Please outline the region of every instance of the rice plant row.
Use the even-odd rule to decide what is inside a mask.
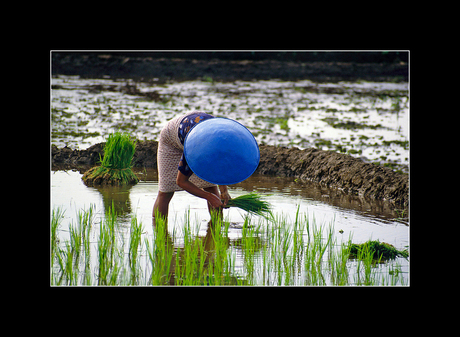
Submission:
[[[52,210],[51,237],[50,285],[130,286],[137,285],[190,285],[194,286],[243,285],[277,286],[294,285],[330,286],[349,285],[407,285],[408,277],[396,260],[389,260],[383,263],[382,256],[377,256],[369,244],[356,251],[351,241],[339,244],[335,238],[333,225],[318,225],[305,214],[297,213],[294,222],[278,214],[270,220],[260,217],[246,216],[239,238],[229,238],[230,222],[222,220],[217,214],[208,224],[205,235],[200,234],[200,224],[190,222],[190,215],[186,213],[181,226],[173,226],[169,230],[165,221],[158,216],[151,235],[144,226],[132,215],[129,233],[120,224],[112,207],[96,225],[93,206],[86,210],[80,210],[77,215],[77,222],[69,225],[70,240],[60,241],[60,234],[64,213],[59,209]]]

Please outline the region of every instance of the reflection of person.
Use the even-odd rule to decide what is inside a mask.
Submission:
[[[157,162],[159,177],[159,192],[153,208],[153,217],[157,211],[163,217],[167,218],[169,205],[175,191],[185,190],[191,194],[207,200],[209,211],[219,210],[228,203],[231,198],[228,192],[227,185],[237,183],[246,179],[256,170],[259,160],[259,149],[253,135],[243,126],[237,122],[226,118],[218,118],[202,112],[192,112],[174,118],[167,123],[160,134],[157,156]]]
[[[192,273],[197,277],[187,281],[187,275],[189,275],[189,270],[187,270],[187,254],[187,250],[179,246],[175,246],[174,239],[169,233],[167,229],[166,223],[153,221],[153,227],[156,233],[155,235],[156,245],[164,246],[164,249],[158,249],[155,254],[151,254],[156,258],[152,263],[158,264],[153,269],[151,277],[155,285],[162,284],[176,285],[177,284],[186,284],[190,281],[194,282],[198,281],[205,282],[206,271],[210,263],[223,265],[226,251],[230,245],[230,239],[226,231],[220,231],[221,225],[214,227],[213,221],[209,221],[205,236],[190,236],[189,246],[193,250],[197,250],[193,253],[195,259],[199,261]],[[236,277],[229,274],[224,278],[219,279],[224,282],[231,282],[231,284],[237,284]],[[219,242],[220,254],[217,254],[216,247],[216,242]],[[226,270],[222,269],[219,276],[222,277]],[[214,277],[219,277],[215,273]],[[216,271],[215,268],[210,269]]]

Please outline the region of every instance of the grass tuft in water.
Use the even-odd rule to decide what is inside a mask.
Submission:
[[[394,259],[399,256],[406,258],[409,256],[407,249],[402,251],[397,250],[393,245],[383,242],[382,243],[378,240],[372,241],[370,240],[366,242],[361,244],[355,244],[351,243],[349,249],[350,257],[354,258],[359,256],[366,252],[372,253],[375,259],[384,259],[382,260]]]
[[[130,184],[135,184],[138,182],[138,178],[131,169],[132,165],[131,164],[135,151],[136,142],[132,140],[128,133],[115,132],[115,133],[109,135],[104,148],[104,156],[101,161],[101,165],[92,168],[83,175],[82,180],[89,186],[103,184],[111,184],[115,185]]]

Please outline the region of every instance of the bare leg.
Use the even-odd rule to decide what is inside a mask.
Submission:
[[[172,198],[174,194],[174,192],[163,192],[159,191],[153,209],[152,217],[155,218],[155,212],[158,211],[160,215],[166,218],[167,221],[169,207],[169,203]]]

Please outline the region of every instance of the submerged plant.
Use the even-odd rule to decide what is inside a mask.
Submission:
[[[135,150],[136,142],[132,140],[129,134],[117,132],[109,135],[104,148],[104,156],[101,160],[101,165],[94,167],[83,174],[82,180],[88,185],[111,184],[119,185],[124,184],[134,184],[138,182],[138,179],[131,169],[132,165],[131,164]]]
[[[258,194],[253,192],[248,194],[237,197],[228,201],[227,207],[237,207],[252,214],[258,215],[267,218],[272,219],[273,217],[271,210],[271,205],[267,202],[261,199],[261,196]]]

